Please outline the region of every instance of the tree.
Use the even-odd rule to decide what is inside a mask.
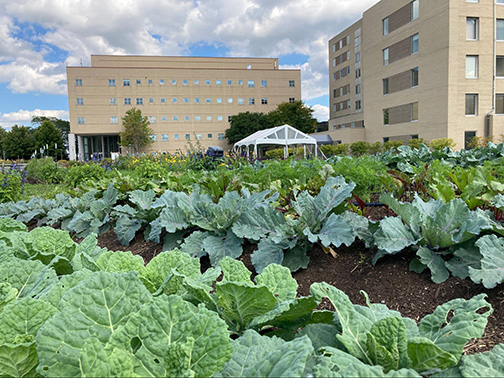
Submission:
[[[34,140],[35,146],[35,151],[39,152],[41,148],[48,147],[48,151],[44,153],[54,157],[62,156],[62,152],[64,151],[64,146],[62,136],[60,130],[57,129],[52,121],[46,118],[37,129],[33,133]]]
[[[292,103],[285,102],[278,105],[278,108],[268,113],[269,123],[274,127],[288,124],[302,132],[307,133],[313,133],[316,127],[318,121],[313,116],[313,109],[304,105],[303,101],[296,101]]]
[[[132,108],[126,112],[126,114],[122,119],[122,123],[125,131],[120,133],[120,144],[124,147],[132,147],[136,155],[142,148],[150,146],[153,142],[150,136],[154,132],[149,126],[150,124],[147,117],[142,116],[141,109]]]
[[[68,148],[69,150],[68,141],[68,136],[70,133],[70,121],[64,120],[54,117],[34,116],[31,121],[32,125],[36,127],[41,125],[43,121],[47,120],[52,122],[56,128],[60,131],[63,144],[63,157],[66,158],[68,157]]]
[[[244,112],[238,114],[231,117],[230,126],[225,132],[225,136],[228,141],[231,145],[260,130],[267,129],[272,127],[267,115],[263,113],[255,112]]]
[[[34,143],[32,134],[30,128],[23,126],[14,125],[10,131],[6,134],[2,141],[2,147],[4,152],[7,159],[29,159],[34,151]]]

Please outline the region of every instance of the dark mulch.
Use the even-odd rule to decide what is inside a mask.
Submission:
[[[293,274],[299,285],[299,295],[304,296],[309,295],[310,285],[315,282],[326,282],[345,292],[354,303],[364,305],[365,302],[360,290],[367,292],[372,303],[384,303],[391,309],[399,311],[402,315],[418,320],[430,313],[439,305],[456,298],[468,299],[480,293],[486,293],[494,311],[490,317],[485,334],[482,339],[470,342],[466,348],[466,354],[490,350],[495,344],[504,343],[504,284],[490,291],[468,280],[463,280],[452,277],[442,284],[436,284],[431,281],[429,272],[419,274],[409,271],[409,263],[414,257],[414,253],[403,253],[393,256],[384,257],[374,266],[370,263],[375,252],[366,248],[362,243],[355,243],[350,247],[336,248],[337,258],[324,253],[320,247],[316,246],[309,252],[310,264],[307,269]],[[162,251],[161,245],[145,241],[142,234],[138,234],[129,247],[125,247],[118,242],[114,233],[111,231],[99,237],[99,245],[110,250],[130,251],[143,257],[146,263]],[[255,247],[246,243],[244,253],[241,259],[248,268],[253,271],[250,256]],[[367,215],[372,219],[378,220],[390,214],[383,208],[371,208]],[[202,259],[202,269],[209,266],[208,259]],[[321,306],[330,307],[326,302]]]

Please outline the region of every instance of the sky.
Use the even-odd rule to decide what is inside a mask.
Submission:
[[[241,57],[267,57],[280,58],[280,68],[297,68],[301,70],[302,82],[302,98],[305,104],[313,108],[315,117],[320,121],[327,121],[329,115],[328,40],[359,19],[364,11],[379,0],[103,0],[0,0],[0,126],[8,128],[14,125],[29,125],[34,115],[68,119],[68,105],[66,79],[66,66],[89,66],[91,54]]]

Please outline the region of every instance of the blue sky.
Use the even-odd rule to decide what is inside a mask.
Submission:
[[[303,101],[314,109],[315,114],[320,121],[327,120],[329,112],[328,79],[328,40],[360,17],[363,12],[378,0],[173,0],[56,0],[0,0],[0,126],[9,127],[15,124],[28,124],[33,115],[44,115],[68,119],[68,106],[65,69],[66,65],[90,65],[90,54],[119,54],[158,55],[279,57],[281,67],[301,69]]]

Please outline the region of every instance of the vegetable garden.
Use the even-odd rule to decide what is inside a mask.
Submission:
[[[504,376],[504,324],[504,295],[501,284],[504,279],[504,144],[485,147],[456,153],[448,148],[435,152],[423,145],[415,149],[405,146],[376,155],[355,157],[335,156],[326,161],[302,160],[251,162],[234,157],[217,160],[175,156],[124,157],[118,162],[103,161],[86,164],[70,164],[30,161],[26,171],[15,168],[3,173],[12,182],[24,182],[26,175],[53,186],[42,195],[14,201],[8,185],[4,185],[0,216],[0,377],[159,376],[368,376]]]

